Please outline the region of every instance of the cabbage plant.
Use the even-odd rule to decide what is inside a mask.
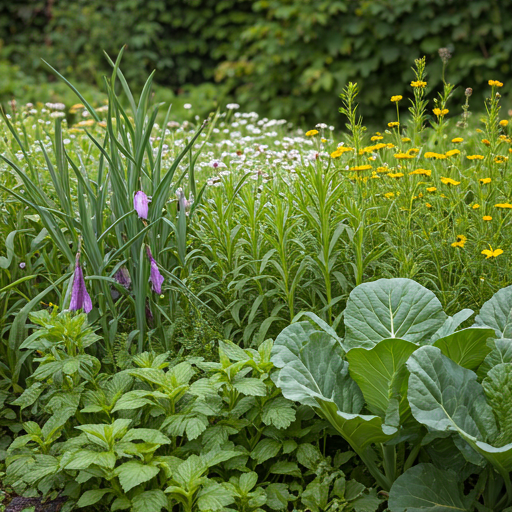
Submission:
[[[512,286],[501,290],[483,306],[472,327],[460,328],[474,313],[470,310],[464,310],[451,317],[444,312],[440,302],[433,293],[410,279],[379,279],[359,285],[350,294],[344,314],[345,333],[343,338],[315,315],[308,313],[310,320],[293,323],[282,331],[275,341],[271,361],[280,369],[276,382],[286,398],[311,407],[334,427],[358,455],[383,491],[389,494],[389,507],[392,512],[474,510],[509,511],[512,504],[512,413],[512,335]],[[463,491],[463,482],[471,475],[478,476],[473,491],[466,496]]]

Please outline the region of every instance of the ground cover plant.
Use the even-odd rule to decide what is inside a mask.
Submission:
[[[122,52],[104,82],[108,103],[94,108],[66,79],[54,71],[77,95],[77,104],[7,105],[2,121],[0,305],[2,312],[0,356],[0,472],[3,492],[55,503],[67,510],[267,511],[272,510],[350,511],[467,510],[509,512],[512,506],[511,353],[510,213],[512,206],[509,172],[512,141],[507,116],[500,107],[504,84],[490,78],[484,108],[471,105],[472,91],[466,88],[463,105],[451,103],[453,88],[447,81],[433,104],[427,103],[428,78],[424,59],[417,59],[411,72],[410,97],[392,96],[397,118],[386,119],[381,132],[368,132],[359,113],[357,84],[349,83],[342,92],[340,113],[347,119],[344,135],[322,122],[304,133],[283,120],[262,119],[232,103],[227,110],[183,123],[172,122],[170,111],[152,103],[152,74],[139,97],[134,96],[120,67]]]

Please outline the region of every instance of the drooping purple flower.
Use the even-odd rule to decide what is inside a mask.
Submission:
[[[152,255],[151,251],[149,246],[146,246],[146,251],[148,258],[150,261],[150,280],[152,284],[152,290],[158,294],[161,294],[161,287],[164,281],[164,277],[160,273],[156,262]]]
[[[85,313],[89,313],[92,309],[92,301],[86,289],[83,273],[80,263],[80,252],[78,252],[76,256],[75,269],[74,273],[70,305],[69,309],[73,311],[83,309]]]
[[[148,216],[148,207],[149,201],[147,195],[142,191],[138,191],[134,196],[134,208],[141,219],[147,220]]]
[[[126,289],[129,289],[131,284],[131,280],[129,272],[127,268],[123,266],[118,270],[114,276],[114,279],[121,285]]]

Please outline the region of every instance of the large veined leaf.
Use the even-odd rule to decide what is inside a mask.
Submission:
[[[438,339],[433,345],[439,348],[443,354],[462,367],[472,370],[476,369],[484,360],[491,350],[485,341],[489,338],[494,336],[494,331],[491,329],[472,327],[452,333],[445,337]]]
[[[490,445],[487,441],[494,442],[499,436],[493,411],[486,401],[483,388],[476,380],[476,374],[457,365],[442,354],[437,347],[425,346],[415,351],[406,364],[410,372],[408,396],[412,412],[416,419],[433,431],[456,431],[469,446],[493,465],[503,477],[507,486],[507,490],[512,500],[512,485],[508,474],[512,469],[512,443],[499,447]],[[468,457],[464,447],[457,443],[458,448]]]
[[[333,402],[339,410],[351,413],[359,413],[364,403],[363,397],[357,385],[351,378],[348,371],[348,363],[342,359],[342,351],[339,342],[326,333],[314,329],[309,322],[300,322],[291,325],[284,329],[276,339],[272,352],[271,362],[277,367],[281,369],[278,376],[278,386],[282,388],[284,397],[302,404],[317,408],[319,400]]]
[[[480,366],[477,373],[480,378],[484,378],[490,369],[499,364],[504,363],[512,363],[512,339],[503,338],[495,341],[494,347]]]
[[[431,346],[425,346],[420,348],[412,354],[407,364],[410,373],[409,382],[408,397],[412,412],[417,421],[427,426],[429,430],[438,431],[457,431],[462,430],[468,434],[482,441],[495,438],[497,434],[496,422],[491,408],[487,403],[483,388],[477,381],[477,377],[475,373],[459,366],[447,357],[442,354],[439,348]]]
[[[380,279],[374,282],[364,283],[356,287],[351,293],[348,300],[344,318],[346,329],[345,345],[347,349],[359,347],[370,348],[384,339],[391,338],[400,338],[418,344],[429,340],[435,332],[442,327],[447,317],[443,310],[440,302],[432,292],[413,281],[408,279],[400,278],[396,279]]]
[[[361,457],[365,456],[365,448],[372,443],[386,442],[396,434],[397,429],[383,424],[382,417],[358,414],[363,405],[363,396],[355,381],[349,375],[347,362],[342,359],[342,350],[338,341],[325,332],[317,331],[306,322],[289,325],[276,339],[272,352],[272,361],[275,366],[281,369],[278,374],[276,383],[286,398],[312,407],[340,433]]]
[[[497,439],[495,444],[499,446],[512,442],[512,363],[502,363],[493,367],[488,373],[482,384],[489,403],[493,410],[499,424],[500,430],[499,438]]]
[[[346,356],[349,363],[350,374],[359,386],[371,412],[385,418],[388,411],[393,406],[402,413],[408,408],[407,395],[407,387],[408,373],[405,364],[409,357],[418,347],[413,343],[400,339],[386,339],[375,345],[372,349],[356,348],[349,351]]]
[[[390,512],[445,512],[468,511],[473,510],[461,491],[461,485],[455,473],[437,468],[431,464],[418,464],[408,470],[395,481],[391,489],[388,504]]]
[[[475,325],[489,327],[495,330],[497,338],[512,338],[512,286],[509,286],[496,292],[491,299],[485,302],[475,320]]]
[[[460,325],[474,314],[474,311],[470,309],[464,309],[452,316],[447,318],[444,323],[433,335],[430,340],[430,344],[434,344],[434,342],[441,338],[443,338],[455,332]]]

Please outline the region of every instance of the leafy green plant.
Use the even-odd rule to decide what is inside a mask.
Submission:
[[[471,315],[467,310],[448,318],[434,294],[406,278],[374,281],[356,287],[350,295],[344,315],[345,337],[341,338],[320,321],[291,324],[276,339],[271,360],[280,370],[276,382],[287,398],[312,407],[335,428],[362,460],[378,484],[390,494],[390,509],[397,512],[416,507],[419,498],[448,507],[451,502],[463,505],[462,510],[472,510],[482,495],[485,510],[505,510],[512,502],[510,483],[512,441],[504,408],[510,389],[510,362],[498,362],[504,346],[509,348],[509,341],[494,340],[498,332],[489,328],[510,315],[494,308],[501,298],[495,297],[485,304],[473,327],[456,330]],[[437,453],[448,436],[452,439],[452,463],[441,465]],[[480,475],[473,494],[464,496],[459,485],[472,473]],[[424,452],[430,453],[430,463],[412,466]],[[476,380],[479,366],[487,370],[481,385]],[[466,460],[470,467],[469,472],[456,474]],[[444,480],[446,472],[446,484],[432,487],[432,481]],[[509,299],[510,287],[499,294]],[[491,359],[499,364],[490,368]]]

